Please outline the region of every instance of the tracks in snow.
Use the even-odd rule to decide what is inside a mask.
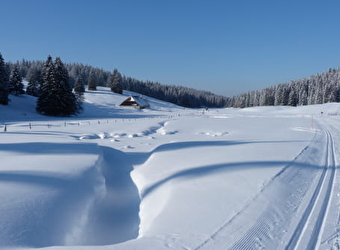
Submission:
[[[321,239],[326,216],[327,216],[330,200],[335,178],[335,149],[332,135],[328,129],[324,128],[327,137],[326,158],[325,166],[315,188],[314,192],[311,199],[288,244],[286,249],[317,249],[321,242]]]
[[[334,207],[339,210],[340,200],[330,210],[332,198],[334,200],[333,190],[337,179],[336,168],[336,154],[335,145],[332,133],[323,125],[324,136],[317,134],[311,144],[301,152],[299,156],[290,164],[285,167],[244,209],[236,214],[219,228],[195,249],[267,249],[317,249],[321,248],[328,249],[340,249],[340,245],[340,213],[334,213]],[[334,233],[326,240],[322,239],[327,237],[324,230],[330,223],[334,226],[334,221],[338,222],[337,228],[335,227]],[[324,144],[324,150],[321,149]]]

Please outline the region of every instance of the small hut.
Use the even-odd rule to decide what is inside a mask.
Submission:
[[[132,107],[137,109],[141,109],[145,108],[150,107],[150,106],[147,100],[139,96],[131,96],[126,99],[119,105],[122,107]]]

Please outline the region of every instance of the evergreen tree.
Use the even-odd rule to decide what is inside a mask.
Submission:
[[[298,101],[298,105],[307,105],[308,99],[307,91],[305,89],[301,89],[299,94]]]
[[[96,85],[97,87],[95,75],[93,70],[91,70],[90,73],[88,80],[88,90],[96,90]]]
[[[118,70],[116,69],[114,69],[109,86],[110,87],[112,92],[116,93],[121,94],[123,93],[122,84],[122,77]]]
[[[24,92],[24,87],[22,83],[22,79],[20,75],[19,76],[18,67],[19,66],[15,65],[10,75],[9,84],[9,92],[12,94],[16,95],[23,94]]]
[[[31,95],[37,97],[38,97],[40,92],[39,89],[39,82],[34,80],[29,80],[26,90],[26,94]]]
[[[44,66],[43,75],[44,82],[41,86],[40,95],[38,99],[36,108],[38,112],[46,115],[57,116],[67,116],[75,114],[77,111],[76,99],[68,82],[68,74],[66,69],[60,58],[56,58],[55,63],[52,62],[52,58],[53,57],[49,56]]]
[[[54,64],[55,76],[55,87],[54,91],[56,96],[58,96],[57,101],[59,108],[58,114],[56,115],[61,115],[68,116],[76,113],[77,112],[76,107],[76,98],[69,83],[69,78],[68,71],[59,57],[58,56],[55,60]]]
[[[288,105],[291,106],[297,106],[298,102],[297,95],[294,89],[291,89],[290,93],[289,94],[288,101]]]
[[[42,76],[42,64],[37,62],[32,62],[27,72],[26,77],[28,84],[26,89],[26,93],[29,95],[35,96],[38,97],[40,92],[40,83],[41,85],[43,81]]]
[[[80,76],[81,77],[78,77],[75,83],[74,90],[75,93],[83,93],[85,92],[85,88],[83,80],[84,79]]]
[[[50,90],[53,85],[54,79],[54,68],[51,55],[50,57],[49,55],[43,67],[42,74],[42,83],[40,86],[40,91],[39,89],[40,94],[38,99],[37,102],[36,110],[40,113],[44,114],[49,108]]]
[[[83,108],[82,104],[84,100],[84,96],[85,88],[82,77],[78,77],[75,83],[74,90],[75,95],[76,99],[77,112],[79,113],[82,112]]]
[[[7,74],[3,57],[2,56],[0,52],[0,104],[7,105],[9,100],[8,97],[9,92],[8,87],[8,79]]]

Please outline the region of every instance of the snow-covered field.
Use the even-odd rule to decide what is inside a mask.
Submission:
[[[80,249],[146,249],[150,250],[177,249],[340,249],[340,174],[338,170],[340,127],[340,104],[330,104],[300,107],[262,107],[243,109],[212,109],[208,111],[187,109],[152,99],[150,109],[138,110],[118,107],[124,96],[113,94],[104,87],[95,92],[87,92],[84,114],[69,118],[55,118],[40,116],[34,112],[35,99],[29,96],[13,97],[9,106],[0,106],[0,249],[25,249],[46,248],[51,250]]]

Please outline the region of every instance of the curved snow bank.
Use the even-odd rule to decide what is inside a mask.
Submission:
[[[182,125],[177,134],[167,135],[173,142],[169,143],[159,137],[154,139],[162,142],[147,155],[146,161],[135,167],[132,176],[139,190],[141,197],[140,217],[141,221],[138,240],[134,241],[137,245],[144,240],[149,239],[151,249],[160,241],[164,243],[160,249],[172,248],[177,249],[194,249],[207,239],[226,222],[242,211],[246,205],[251,203],[276,176],[291,163],[300,152],[305,149],[313,138],[314,134],[308,130],[296,131],[291,128],[308,128],[309,120],[302,118],[283,119],[245,118],[241,117],[227,120],[211,118],[197,121],[196,126],[192,126],[193,120],[188,120],[188,125],[184,124],[185,120],[181,119]],[[206,134],[211,131],[215,133],[223,131],[231,131],[225,136],[207,137]],[[177,121],[172,121],[168,129],[172,129],[178,126]],[[190,133],[196,135],[190,140],[185,140]],[[226,249],[217,247],[209,249]],[[234,242],[231,238],[228,243]],[[243,230],[240,234],[247,232]]]
[[[0,213],[0,248],[9,247],[43,247],[55,245],[80,244],[83,240],[83,230],[88,220],[88,212],[93,202],[103,191],[103,179],[96,167],[100,152],[96,144],[88,143],[57,143],[34,142],[30,143],[6,143],[1,145],[0,157],[2,161],[0,169]]]

